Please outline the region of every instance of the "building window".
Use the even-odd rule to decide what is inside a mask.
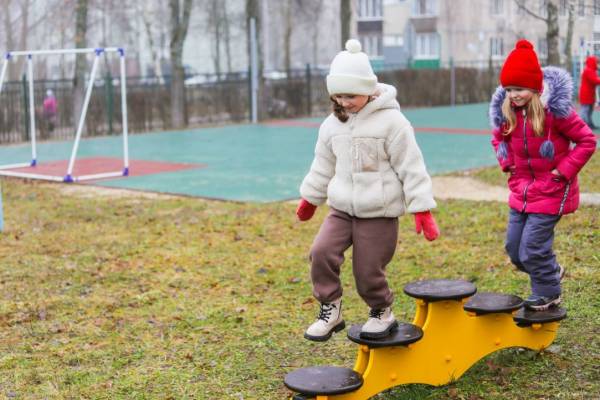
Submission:
[[[360,19],[371,19],[375,18],[379,19],[382,18],[383,13],[382,12],[382,0],[359,0],[358,15]]]
[[[365,35],[359,37],[363,50],[370,58],[378,57],[382,57],[382,36],[372,35]]]
[[[490,7],[490,15],[500,15],[504,14],[504,1],[502,0],[491,0]]]
[[[493,37],[491,38],[490,39],[490,56],[493,58],[502,58],[504,54],[503,43],[503,38],[499,37]]]
[[[583,17],[585,16],[585,0],[579,0],[578,3],[578,16]]]
[[[430,16],[437,15],[436,8],[436,0],[415,0],[413,4],[413,14],[416,16]]]
[[[600,53],[600,44],[597,42],[600,42],[600,33],[598,32],[594,32],[593,35],[593,42],[594,40],[593,49],[593,54],[595,54],[596,55]]]
[[[403,47],[404,45],[404,39],[402,35],[385,35],[383,39],[383,46],[386,47]]]
[[[600,0],[594,0],[593,9],[594,16],[595,15],[600,15]]]
[[[415,49],[415,59],[439,59],[439,37],[437,33],[433,32],[431,33],[426,33],[416,34]]]

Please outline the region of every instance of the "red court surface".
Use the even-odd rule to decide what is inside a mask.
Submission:
[[[130,160],[129,165],[129,176],[138,176],[193,169],[204,168],[207,164],[187,163],[179,163],[139,160]],[[100,157],[76,159],[72,175],[75,177],[79,176],[122,171],[124,166],[121,158]],[[27,167],[8,169],[7,171],[23,172],[48,176],[57,176],[61,177],[66,175],[69,161],[67,160],[58,160],[60,161],[43,162],[34,167]]]

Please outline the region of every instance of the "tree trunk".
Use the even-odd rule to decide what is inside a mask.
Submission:
[[[85,84],[86,60],[86,54],[77,54],[76,56],[75,69],[73,81],[73,124],[74,130],[76,133],[83,105]],[[87,43],[86,41],[88,8],[88,0],[77,0],[75,12],[76,12],[75,41],[75,48],[85,48]]]
[[[286,0],[283,6],[284,8],[284,18],[285,22],[284,35],[284,66],[288,79],[289,79],[291,72],[291,40],[293,28],[292,13],[292,0]]]
[[[221,9],[220,0],[212,0],[210,9],[209,14],[209,23],[213,36],[212,40],[213,46],[212,50],[214,71],[217,76],[220,77],[221,71],[221,55],[222,23],[222,15]]]
[[[231,46],[230,21],[229,14],[228,16],[227,0],[222,0],[224,29],[223,30],[224,34],[225,50],[227,70],[228,73],[231,73],[233,68],[232,67]]]
[[[12,17],[10,8],[11,4],[11,0],[5,0],[3,3],[4,25],[5,35],[5,44],[7,51],[12,51],[16,50],[14,40],[13,33],[13,29],[11,21]],[[12,81],[17,79],[18,81],[20,72],[14,67],[12,68],[8,68],[8,80]]]
[[[179,0],[169,0],[169,4],[171,13],[170,17],[171,21],[170,27],[171,31],[170,49],[171,65],[171,121],[172,127],[179,129],[186,125],[186,115],[185,108],[186,104],[185,97],[185,73],[182,61],[184,42],[187,34],[192,4],[192,0],[183,0],[183,10],[180,10]]]
[[[345,49],[345,44],[348,39],[350,39],[350,28],[352,16],[352,9],[351,0],[340,0],[340,11],[341,33],[341,49]]]
[[[553,65],[557,66],[562,64],[560,62],[559,41],[558,8],[554,1],[550,0],[547,3],[547,31],[546,35],[548,51],[547,65]]]
[[[163,84],[163,76],[161,63],[160,57],[156,48],[154,41],[150,17],[148,9],[148,5],[142,6],[142,10],[138,10],[142,16],[142,20],[148,40],[148,44],[151,54],[152,61],[155,75],[158,79],[159,83]]]
[[[312,62],[314,66],[318,65],[319,44],[320,24],[320,18],[322,13],[323,5],[323,0],[317,0],[314,11],[314,18],[312,22],[314,24],[312,28]]]
[[[568,21],[566,37],[565,42],[566,66],[567,70],[572,73],[573,62],[572,57],[572,43],[574,26],[575,14],[575,5],[574,0],[568,0]]]

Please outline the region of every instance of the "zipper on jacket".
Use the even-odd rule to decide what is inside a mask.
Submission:
[[[531,163],[531,159],[528,150],[527,132],[526,130],[527,116],[526,111],[523,107],[522,113],[523,117],[523,125],[524,147],[525,153],[527,158],[528,168],[532,177],[532,181],[527,184],[524,190],[523,196],[524,198],[523,206],[521,212],[525,211],[527,203],[527,192],[529,187],[535,180],[535,175],[532,168]]]
[[[566,202],[570,188],[570,182],[568,182],[566,186],[565,191],[563,195],[559,209],[558,216],[562,215],[564,208],[564,206]]]

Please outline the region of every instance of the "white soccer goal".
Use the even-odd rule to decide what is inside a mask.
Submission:
[[[109,48],[88,48],[45,50],[21,51],[7,52],[0,74],[0,93],[1,93],[7,69],[11,61],[17,57],[27,56],[27,73],[29,100],[29,121],[31,142],[32,158],[30,162],[0,165],[0,175],[69,182],[81,181],[129,175],[128,134],[126,92],[125,55],[124,48],[111,47]],[[36,134],[34,100],[34,82],[32,57],[40,55],[55,55],[76,54],[78,53],[94,53],[95,55],[85,94],[84,101],[67,170],[65,176],[56,176],[9,170],[26,167],[34,167],[38,164],[36,146]],[[100,57],[104,54],[113,52],[120,54],[120,73],[123,145],[123,170],[119,171],[77,176],[73,176],[73,170],[87,111],[97,72]]]

